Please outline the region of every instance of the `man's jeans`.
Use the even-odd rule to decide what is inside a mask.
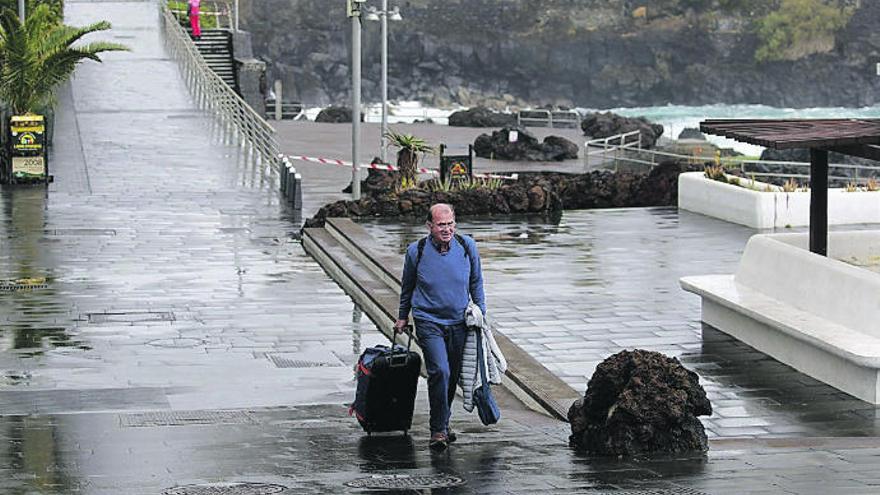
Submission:
[[[425,359],[426,369],[428,376],[428,387],[430,410],[430,428],[432,435],[436,433],[448,433],[448,424],[451,414],[451,408],[460,374],[467,329],[464,323],[453,325],[443,325],[425,320],[416,319],[415,324],[417,337]]]

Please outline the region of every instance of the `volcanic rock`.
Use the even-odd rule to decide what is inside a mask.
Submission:
[[[705,135],[697,128],[686,127],[678,134],[678,139],[691,139],[706,140]]]
[[[577,159],[578,146],[564,138],[556,136],[548,136],[542,143],[532,134],[522,127],[506,127],[498,131],[494,131],[491,135],[485,134],[478,136],[474,143],[474,152],[478,157],[520,161],[561,161],[567,159]],[[510,142],[510,132],[517,132],[516,142]]]
[[[636,350],[620,352],[608,358],[599,365],[589,382],[585,396],[574,403],[567,414],[572,430],[569,443],[574,447],[594,455],[627,456],[658,453],[674,454],[692,452],[704,452],[708,450],[708,440],[702,424],[696,416],[711,415],[712,407],[695,373],[686,369],[678,360],[653,351]]]
[[[330,106],[321,110],[315,119],[315,122],[332,123],[348,123],[352,122],[352,110],[348,107],[334,106]],[[361,118],[361,122],[365,121],[362,113]]]
[[[589,136],[594,139],[607,137],[638,130],[641,132],[642,148],[652,148],[664,131],[662,125],[652,123],[643,117],[631,118],[624,117],[610,112],[589,114],[582,120],[581,127],[585,136]]]
[[[467,127],[503,127],[516,125],[516,118],[512,115],[504,113],[496,112],[484,107],[475,107],[465,110],[453,112],[449,117],[448,122],[448,126]]]

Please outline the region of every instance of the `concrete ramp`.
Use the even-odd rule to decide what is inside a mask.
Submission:
[[[304,229],[303,246],[354,300],[389,339],[394,335],[392,329],[398,309],[402,262],[402,257],[380,254],[372,248],[377,243],[363,228],[346,218],[332,218],[327,220],[325,228]],[[500,332],[496,332],[495,337],[508,362],[507,375],[503,385],[528,406],[562,420],[566,420],[569,405],[581,395]],[[398,335],[398,340],[402,341],[404,337]]]

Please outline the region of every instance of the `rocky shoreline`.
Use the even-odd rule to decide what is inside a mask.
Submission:
[[[335,217],[359,218],[376,217],[423,217],[431,205],[438,202],[446,202],[454,205],[458,216],[524,214],[559,215],[565,209],[613,208],[623,207],[675,206],[677,202],[677,179],[679,174],[686,171],[702,170],[702,165],[689,165],[671,161],[659,164],[648,173],[616,172],[608,170],[598,170],[583,174],[543,173],[520,173],[518,181],[493,188],[489,187],[447,191],[432,187],[431,180],[418,187],[398,192],[394,189],[401,182],[397,173],[371,170],[367,179],[362,184],[362,197],[359,201],[341,200],[325,205],[311,218],[305,221],[304,228],[323,226],[325,218]]]
[[[880,19],[880,2],[861,1],[847,25],[836,31],[830,43],[815,47],[808,39],[803,54],[778,61],[757,62],[755,56],[761,43],[755,23],[778,2],[704,2],[671,0],[649,5],[647,16],[634,17],[635,3],[614,0],[546,1],[539,10],[526,0],[487,0],[464,3],[423,0],[399,5],[405,20],[389,29],[388,91],[390,100],[415,101],[438,108],[483,104],[495,108],[559,105],[598,108],[665,105],[762,104],[778,107],[844,106],[857,108],[877,104],[880,80],[874,73],[872,57],[880,45],[875,27]],[[316,106],[350,101],[350,28],[346,22],[345,2],[310,0],[242,0],[242,27],[253,33],[255,55],[270,65],[267,81],[282,80],[286,97]],[[362,32],[364,101],[379,101],[381,90],[381,32],[379,23],[365,21]],[[808,77],[810,83],[792,84],[792,75]]]

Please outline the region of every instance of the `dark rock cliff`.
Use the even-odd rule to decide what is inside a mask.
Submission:
[[[622,0],[389,0],[390,5],[399,7],[405,20],[390,23],[389,98],[414,99],[434,106],[487,104],[491,106],[552,104],[602,108],[639,105],[734,103],[761,103],[780,107],[846,106],[855,107],[871,105],[880,100],[880,80],[873,65],[880,60],[880,2],[841,0],[856,10],[845,27],[836,33],[832,49],[788,61],[757,63],[754,57],[759,41],[754,29],[755,11],[695,11],[690,0],[643,2]],[[254,34],[255,54],[270,63],[270,79],[282,78],[287,96],[312,104],[343,104],[350,98],[350,25],[343,0],[242,0],[242,24]],[[363,88],[365,101],[379,100],[381,38],[379,23],[363,21]],[[649,4],[646,17],[634,19],[633,12],[641,4]],[[701,2],[707,6],[726,2]]]

